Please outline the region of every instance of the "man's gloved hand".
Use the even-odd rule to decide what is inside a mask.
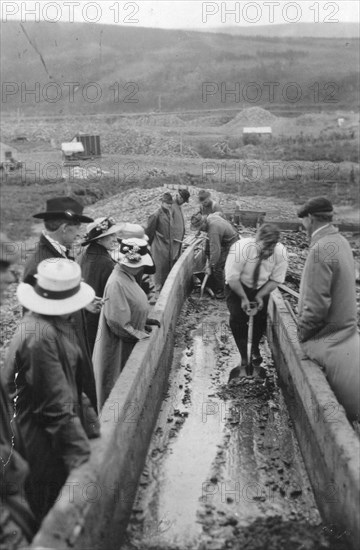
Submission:
[[[152,330],[151,326],[147,325],[145,325],[144,329],[147,333],[151,333],[152,331]]]
[[[146,325],[152,326],[156,326],[160,328],[161,325],[159,321],[155,319],[151,318],[148,318],[146,321]]]

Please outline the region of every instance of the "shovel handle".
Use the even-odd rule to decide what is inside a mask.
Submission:
[[[209,274],[206,274],[204,278],[201,286],[200,297],[201,299],[203,296],[206,285],[207,282],[209,277]]]

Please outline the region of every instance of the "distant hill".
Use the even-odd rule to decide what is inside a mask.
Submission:
[[[306,23],[278,24],[258,26],[251,25],[247,26],[221,26],[211,29],[207,29],[207,32],[223,33],[238,36],[254,36],[279,37],[285,37],[302,38],[306,37],[325,38],[338,38],[347,39],[360,37],[359,25],[356,23],[340,22],[338,23]],[[198,31],[203,31],[200,27]]]
[[[355,38],[313,38],[222,34],[188,31],[87,24],[57,23],[8,22],[1,25],[1,78],[3,85],[2,110],[4,114],[17,112],[29,116],[104,113],[120,113],[220,108],[240,108],[255,105],[271,108],[275,106],[303,111],[310,109],[358,109],[358,92],[359,40]],[[225,94],[234,88],[238,95]],[[270,86],[274,90],[274,97],[270,97]],[[206,87],[207,95],[202,93]]]

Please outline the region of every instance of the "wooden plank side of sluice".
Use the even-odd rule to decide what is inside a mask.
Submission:
[[[101,438],[91,441],[92,453],[88,462],[71,473],[56,503],[46,517],[30,548],[44,547],[53,549],[104,550],[119,548],[133,504],[140,475],[143,469],[149,444],[167,384],[168,376],[172,361],[173,343],[177,319],[190,288],[194,255],[194,244],[186,250],[174,267],[165,284],[156,305],[150,315],[161,322],[161,328],[154,327],[150,339],[137,344],[101,412]]]
[[[360,548],[360,441],[348,421],[344,409],[337,401],[320,367],[303,357],[296,333],[296,325],[279,292],[274,291],[269,304],[268,338],[284,391],[286,400],[318,506],[324,522],[347,537],[354,549]]]

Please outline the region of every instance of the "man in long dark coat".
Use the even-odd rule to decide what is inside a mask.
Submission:
[[[173,235],[174,242],[173,246],[174,262],[178,259],[181,253],[182,247],[182,242],[184,238],[185,232],[185,222],[184,215],[182,209],[183,204],[189,202],[190,194],[188,190],[184,188],[185,189],[179,189],[173,204],[173,220],[174,224]]]
[[[80,224],[92,222],[92,218],[83,215],[83,206],[70,197],[60,197],[47,200],[47,210],[32,217],[44,220],[45,229],[41,235],[34,252],[26,261],[24,272],[23,281],[33,286],[37,283],[35,276],[38,264],[45,259],[55,261],[56,258],[74,258],[71,248],[79,234]],[[74,326],[84,358],[82,365],[83,371],[83,383],[84,391],[89,398],[93,406],[97,411],[97,404],[95,382],[91,357],[91,353],[87,337],[85,316],[84,311],[79,311],[74,314],[76,321]],[[101,309],[101,300],[97,303],[91,304],[87,309],[95,313]]]
[[[156,291],[160,291],[168,275],[172,268],[174,261],[174,225],[172,208],[173,200],[170,193],[164,193],[162,198],[161,207],[154,214],[149,217],[148,225],[145,231],[149,238],[149,243],[151,247],[152,256],[155,264],[156,270],[154,277],[155,281]]]
[[[82,395],[83,384],[82,367],[83,356],[74,328],[73,313],[84,307],[94,299],[95,293],[88,284],[81,282],[81,269],[75,262],[59,258],[56,263],[42,262],[38,265],[36,286],[20,283],[17,292],[18,300],[27,310],[11,342],[4,371],[4,379],[16,413],[16,420],[21,434],[30,468],[30,473],[26,485],[26,495],[38,523],[42,520],[54,503],[59,492],[71,470],[88,460],[90,453],[89,437],[99,436],[97,418],[86,397]]]

